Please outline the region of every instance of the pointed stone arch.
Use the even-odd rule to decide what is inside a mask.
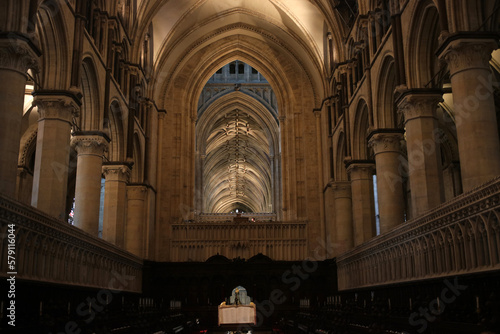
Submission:
[[[132,169],[131,176],[131,182],[136,183],[142,183],[144,176],[144,145],[141,135],[140,137],[136,131],[133,136],[133,159],[134,165]]]
[[[176,196],[172,199],[171,212],[165,211],[164,215],[177,217],[176,209],[180,203],[192,203],[194,198],[195,180],[194,168],[190,170],[182,166],[190,166],[194,163],[195,147],[195,131],[196,113],[200,94],[207,80],[221,67],[234,60],[241,60],[261,72],[271,85],[276,97],[279,113],[280,130],[279,145],[287,151],[281,152],[281,167],[287,182],[282,186],[284,218],[291,221],[298,216],[316,220],[320,210],[307,209],[303,201],[314,199],[299,198],[299,194],[303,194],[309,189],[317,188],[312,178],[316,173],[317,151],[308,144],[306,149],[305,139],[298,135],[299,131],[304,131],[313,138],[316,125],[314,115],[303,107],[314,105],[316,98],[309,78],[303,67],[287,51],[280,52],[279,46],[272,43],[265,43],[255,37],[256,33],[252,31],[253,36],[237,35],[213,41],[211,44],[196,46],[182,57],[178,64],[174,62],[163,64],[164,68],[157,67],[165,76],[158,82],[157,89],[153,94],[159,106],[167,111],[167,118],[163,141],[171,149],[160,152],[163,158],[172,162],[163,172],[162,189],[168,184],[169,193],[162,194],[160,189],[160,196]],[[311,206],[316,206],[319,201],[315,201]],[[314,189],[311,194],[318,193]]]
[[[42,50],[40,79],[41,79],[40,85],[46,90],[63,90],[69,88],[71,60],[70,47],[66,44],[69,40],[66,18],[66,11],[60,3],[56,1],[47,1],[41,3],[38,9],[37,18],[36,32],[40,41],[40,45]]]
[[[102,118],[100,105],[100,95],[99,80],[94,61],[90,55],[82,60],[82,76],[81,80],[82,98],[82,103],[80,115],[80,129],[84,131],[97,131],[102,129]]]
[[[356,160],[360,160],[373,159],[373,154],[372,150],[368,146],[368,142],[367,137],[370,126],[369,122],[368,107],[366,102],[364,99],[360,99],[357,106],[355,116],[354,116],[352,144],[352,157]]]
[[[124,122],[127,118],[128,111],[126,111],[125,107],[120,103],[118,99],[113,99],[110,104],[109,109],[109,129],[111,141],[109,147],[109,156],[111,161],[123,161],[125,157],[126,151],[126,135],[125,137],[126,129],[125,122]]]
[[[375,95],[377,100],[374,124],[378,128],[393,128],[397,127],[398,123],[394,101],[394,90],[396,87],[396,80],[394,60],[391,55],[386,55],[382,62],[381,69],[378,76],[378,90]]]
[[[440,31],[439,22],[439,14],[433,0],[426,0],[418,3],[417,7],[414,12],[412,22],[406,43],[409,51],[406,54],[406,72],[413,74],[409,76],[408,84],[409,88],[414,88],[435,87],[435,83],[433,83],[433,79],[437,79],[436,76],[440,69],[438,59],[435,53],[439,45],[438,39]]]

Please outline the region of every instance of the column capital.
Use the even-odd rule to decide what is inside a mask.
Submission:
[[[102,156],[107,151],[110,140],[108,136],[105,133],[97,131],[83,131],[73,133],[71,140],[71,146],[74,147],[78,154],[79,155],[91,155]]]
[[[452,76],[458,72],[469,69],[484,69],[489,71],[489,62],[491,59],[491,53],[498,48],[499,44],[498,39],[498,34],[470,33],[460,33],[449,35],[448,37],[440,47],[437,53],[440,59],[444,59],[448,63],[450,71],[450,76]]]
[[[381,8],[377,8],[372,12],[374,17],[374,18],[378,19],[382,17],[383,15],[387,15],[386,14]]]
[[[139,95],[138,100],[138,104],[144,108],[146,112],[150,112],[152,108],[155,108],[155,106],[153,102],[147,98],[141,97]],[[140,92],[140,88],[136,86],[136,93],[139,94]]]
[[[32,171],[29,170],[28,167],[21,165],[19,165],[17,169],[17,172],[18,176],[24,176],[28,174],[31,175],[33,174]]]
[[[38,111],[40,115],[40,120],[50,119],[66,121],[72,125],[73,117],[78,117],[81,103],[73,93],[62,91],[38,91],[33,93],[34,98],[33,101],[33,105],[38,107]]]
[[[160,120],[164,120],[167,114],[167,111],[165,109],[162,109],[158,110],[158,119]]]
[[[0,69],[6,69],[13,70],[25,75],[27,70],[31,68],[37,71],[39,67],[38,58],[42,54],[37,48],[27,37],[13,33],[0,33]]]
[[[375,156],[380,153],[391,152],[401,153],[401,141],[403,137],[402,131],[398,129],[386,129],[386,131],[377,130],[373,132],[369,135],[368,145],[373,148]]]
[[[336,199],[341,198],[351,198],[351,183],[348,181],[332,181],[328,183],[330,187],[333,191],[335,200]]]
[[[314,116],[317,118],[321,118],[321,109],[315,109],[314,111],[313,109]]]
[[[371,179],[375,170],[375,165],[373,161],[359,161],[353,160],[347,164],[347,172],[350,176],[352,182],[354,180],[367,179]]]
[[[131,165],[123,162],[112,162],[108,163],[104,163],[102,167],[102,171],[105,178],[106,182],[109,181],[128,182],[130,178],[131,170]]]
[[[443,101],[443,91],[432,89],[415,89],[404,91],[397,101],[398,113],[402,113],[405,119],[405,123],[413,119],[420,118],[436,118],[436,109],[438,104]]]
[[[127,198],[130,200],[145,200],[145,197],[147,193],[147,186],[142,184],[130,184],[132,185],[127,185]]]
[[[352,57],[354,58],[350,58],[349,63],[345,66],[347,66],[347,68],[351,70],[355,68],[357,62],[356,58]]]
[[[349,64],[343,64],[338,66],[338,71],[339,69],[340,73],[344,74],[348,72],[349,68]]]
[[[279,115],[279,119],[280,123],[284,123],[286,120],[286,116],[285,115],[281,115],[280,117]]]

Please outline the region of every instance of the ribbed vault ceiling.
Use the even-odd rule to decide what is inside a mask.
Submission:
[[[244,206],[254,212],[265,212],[268,205],[271,192],[271,182],[269,152],[269,145],[261,127],[249,114],[241,110],[236,109],[222,116],[213,126],[211,134],[207,140],[207,148],[204,169],[206,208],[211,212],[219,213],[231,211],[237,208],[241,210]]]
[[[344,28],[339,18],[332,13],[330,0],[161,0],[141,0],[139,4],[139,24],[135,30],[135,38],[140,39],[147,33],[152,33],[154,66],[159,73],[159,78],[154,78],[159,82],[174,76],[176,69],[181,68],[181,64],[194,54],[206,46],[214,45],[217,41],[235,36],[254,38],[274,47],[281,53],[288,54],[304,67],[313,85],[319,94],[317,101],[321,101],[326,84],[323,80],[326,69],[325,62],[328,45],[327,33],[333,33],[334,45],[342,45],[335,42],[341,41]],[[157,94],[162,94],[166,87],[156,85]],[[339,50],[334,48],[334,58],[338,61]],[[217,61],[216,54],[206,55],[213,61]],[[265,69],[258,68],[261,72]]]
[[[273,173],[272,158],[278,141],[279,133],[278,125],[275,119],[271,114],[259,101],[240,92],[233,92],[222,97],[211,105],[203,114],[198,121],[197,128],[197,144],[204,158],[202,163],[203,175],[203,191],[204,212],[211,213],[227,213],[237,209],[254,212],[272,212]]]
[[[301,41],[322,58],[324,34],[324,21],[321,9],[324,5],[321,1],[287,0],[152,0],[142,7],[143,13],[152,19],[154,29],[155,55],[161,51],[163,42],[177,41],[181,40],[189,34],[191,39],[223,26],[238,22],[244,22],[252,26],[261,27],[287,38],[286,35],[293,36]]]

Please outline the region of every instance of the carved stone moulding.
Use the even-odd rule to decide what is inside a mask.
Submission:
[[[110,181],[129,182],[131,174],[132,163],[122,162],[104,162],[102,168],[103,174],[106,180],[106,181]]]
[[[498,33],[470,32],[460,32],[458,33],[449,35],[437,51],[437,55],[448,63],[451,76],[462,70],[473,69],[484,69],[489,70],[489,62],[493,51],[499,47],[499,37]]]
[[[351,176],[351,180],[357,180],[362,179],[371,178],[375,170],[375,166],[374,161],[368,160],[350,160],[346,162],[346,169],[347,173]]]
[[[147,188],[149,188],[145,185],[139,184],[131,184],[127,186],[127,196],[129,200],[145,200],[147,192]]]
[[[98,131],[77,131],[72,134],[71,144],[75,149],[79,155],[93,155],[102,156],[106,152],[107,152],[110,139],[105,133]]]
[[[337,182],[333,182],[329,183],[329,185],[332,189],[334,194],[335,199],[342,198],[351,198],[352,194],[351,193],[351,182],[347,181],[335,181]]]
[[[390,152],[394,152],[401,153],[401,142],[403,139],[403,129],[378,129],[373,131],[372,131],[368,137],[368,144],[374,151],[375,156],[380,153]]]
[[[51,91],[43,90],[38,90],[33,93],[34,98],[33,101],[33,105],[38,107],[38,111],[40,115],[40,119],[56,119],[72,123],[74,118],[78,117],[80,109],[81,103],[80,99],[73,92],[67,91],[49,90]]]
[[[442,94],[443,96],[443,91],[434,89],[411,89],[403,92],[396,102],[398,106],[398,112],[404,115],[405,119],[405,123],[416,118],[436,118],[436,110],[439,103],[443,101]]]
[[[25,75],[28,69],[31,69],[38,73],[39,70],[38,56],[41,56],[41,52],[27,36],[13,32],[0,32],[0,69],[13,70]]]

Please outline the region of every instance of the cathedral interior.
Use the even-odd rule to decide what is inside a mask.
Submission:
[[[500,333],[500,0],[0,0],[0,333],[112,333],[116,334],[217,333],[333,334],[338,333],[458,333]],[[255,323],[224,326],[217,321],[222,303],[234,304],[236,286],[256,306]]]

